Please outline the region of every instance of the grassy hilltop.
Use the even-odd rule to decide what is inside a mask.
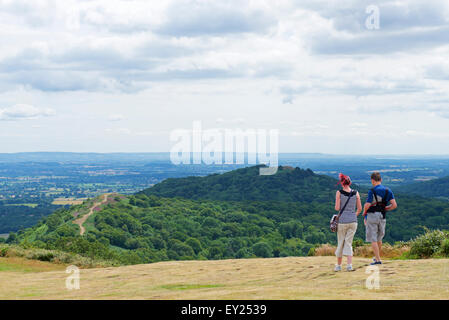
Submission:
[[[335,257],[288,257],[284,258],[202,261],[180,261],[162,262],[151,264],[99,269],[82,269],[80,275],[80,290],[67,290],[65,286],[66,272],[61,268],[49,269],[46,262],[27,270],[11,268],[0,272],[0,299],[376,299],[449,299],[449,259],[409,260],[390,260],[380,267],[380,289],[367,289],[365,283],[370,274],[366,274],[366,266],[371,260],[364,258],[355,258],[354,262],[355,272],[333,272]],[[0,258],[0,269],[7,263],[4,258]]]

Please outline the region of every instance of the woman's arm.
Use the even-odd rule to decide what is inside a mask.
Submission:
[[[336,194],[335,209],[336,211],[340,211],[340,191],[337,191]]]
[[[358,191],[356,195],[357,199],[356,205],[357,203],[357,208],[356,215],[358,216],[362,210],[362,207],[361,200],[359,192]]]

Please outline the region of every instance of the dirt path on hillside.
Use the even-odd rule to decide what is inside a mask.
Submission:
[[[99,206],[107,202],[108,200],[108,196],[111,194],[104,194],[103,196],[103,200],[99,202],[94,203],[87,214],[84,215],[80,218],[73,221],[73,223],[78,225],[80,228],[80,233],[81,237],[85,232],[85,229],[83,225],[86,220],[94,213],[94,209]]]

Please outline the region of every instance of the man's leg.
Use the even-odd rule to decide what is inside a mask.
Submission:
[[[378,257],[376,254],[376,261],[382,261],[380,260],[382,253],[382,240],[385,234],[385,229],[386,223],[385,219],[381,219],[379,220],[378,231],[377,241],[378,253]]]
[[[376,260],[380,259],[379,254],[379,249],[377,239],[378,241],[378,224],[375,220],[374,218],[369,216],[366,223],[366,241],[371,243],[375,257]]]
[[[381,257],[382,253],[382,241],[378,241],[377,244],[378,242],[379,253],[379,257]]]
[[[381,261],[380,258],[380,253],[379,242],[372,242],[372,246],[376,261]]]

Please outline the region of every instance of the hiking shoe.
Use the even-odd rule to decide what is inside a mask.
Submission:
[[[352,268],[352,264],[348,264],[346,268],[347,271],[354,271],[353,266]]]
[[[372,265],[378,265],[383,263],[380,261],[376,261],[369,264]]]
[[[335,265],[334,271],[337,272],[342,270],[341,265]]]

